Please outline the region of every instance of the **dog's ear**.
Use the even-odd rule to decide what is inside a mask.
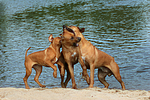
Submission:
[[[63,35],[62,34],[61,38],[60,42],[61,40],[61,44],[64,40],[65,39]]]
[[[60,34],[61,38],[61,41],[64,37],[63,34]]]
[[[52,33],[49,37],[49,42],[52,42],[53,41],[53,37]]]
[[[63,34],[59,34],[61,37],[61,39],[65,39],[64,38]]]
[[[81,28],[81,30],[78,26],[78,28],[82,34],[85,30],[85,28]]]
[[[59,34],[59,36],[62,36],[62,34]]]

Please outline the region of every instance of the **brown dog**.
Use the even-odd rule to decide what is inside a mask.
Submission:
[[[30,47],[26,50],[25,57],[25,62],[26,74],[24,78],[23,78],[25,85],[26,89],[30,89],[27,83],[27,80],[30,75],[31,75],[32,69],[33,68],[35,69],[36,73],[34,80],[35,80],[40,87],[45,87],[45,85],[42,85],[39,81],[38,79],[42,71],[42,66],[49,67],[53,68],[54,72],[53,73],[53,77],[56,78],[57,76],[57,69],[55,65],[54,64],[56,63],[60,65],[61,67],[61,74],[63,77],[64,73],[64,67],[63,63],[62,63],[58,60],[60,56],[60,49],[61,45],[60,41],[61,39],[62,38],[58,37],[53,38],[52,33],[49,37],[49,41],[51,42],[51,45],[46,49],[42,51],[35,52],[27,56],[27,54],[28,50],[32,47]]]
[[[81,39],[80,37],[76,37],[74,33],[66,27],[64,25],[63,30],[64,31],[63,34],[61,35],[62,51],[63,58],[61,55],[60,59],[61,61],[61,57],[62,57],[62,61],[60,62],[62,62],[66,65],[67,64],[71,79],[72,79],[72,88],[76,89],[77,88],[76,85],[74,77],[74,70],[73,65],[77,63],[78,61],[81,65],[83,70],[83,75],[86,79],[87,83],[89,83],[89,75],[88,77],[86,66],[85,66],[82,58],[81,57],[80,47],[79,49],[78,45],[79,47],[78,43],[82,40]],[[64,63],[66,62],[66,64]],[[65,62],[64,61],[65,59]]]
[[[123,90],[125,89],[125,87],[124,83],[121,78],[119,70],[119,68],[113,57],[107,54],[106,53],[99,50],[94,46],[87,40],[86,40],[82,34],[83,33],[85,29],[84,28],[80,29],[79,27],[71,26],[67,27],[68,26],[64,26],[66,27],[74,33],[77,37],[81,37],[81,41],[79,43],[79,47],[81,51],[82,57],[83,60],[87,68],[90,69],[90,86],[88,87],[92,88],[94,83],[94,69],[97,68],[98,68],[98,78],[101,83],[104,84],[105,88],[108,88],[109,84],[106,82],[105,78],[108,74],[108,76],[114,75],[117,80],[118,80],[121,85]],[[65,29],[64,32],[64,34],[67,34],[68,33]],[[65,79],[68,80],[70,79]],[[66,82],[65,84],[67,84]]]

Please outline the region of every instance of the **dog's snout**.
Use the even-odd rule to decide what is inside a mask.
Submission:
[[[81,37],[77,37],[78,41],[81,41]]]
[[[63,29],[66,28],[65,24],[64,26],[63,24]]]

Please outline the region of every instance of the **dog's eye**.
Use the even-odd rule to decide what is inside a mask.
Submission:
[[[73,37],[69,38],[72,40],[75,38]]]

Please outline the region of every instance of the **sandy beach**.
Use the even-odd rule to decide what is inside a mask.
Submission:
[[[29,89],[19,88],[0,88],[0,100],[150,100],[150,91],[138,90],[124,90],[124,91],[116,89],[103,89],[96,87],[92,88],[80,89],[62,88],[55,88],[51,89],[43,88],[33,88]]]

